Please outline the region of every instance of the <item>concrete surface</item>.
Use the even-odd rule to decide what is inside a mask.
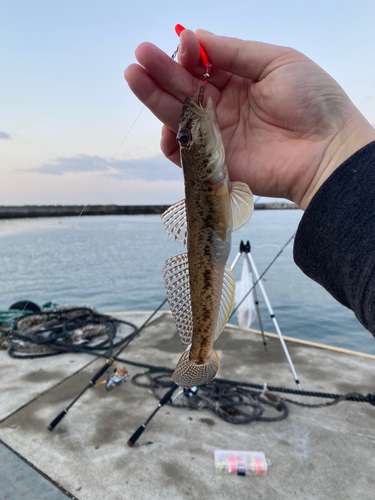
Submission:
[[[69,497],[62,492],[40,473],[32,468],[14,453],[0,443],[0,499],[11,500],[16,500],[20,499],[29,500],[67,500]]]
[[[329,408],[309,409],[288,405],[290,413],[285,421],[271,423],[257,422],[246,425],[231,426],[207,410],[195,411],[164,406],[154,418],[133,448],[126,446],[127,440],[156,407],[157,402],[147,389],[139,388],[127,381],[119,388],[107,394],[103,386],[87,392],[69,412],[52,433],[46,427],[88,382],[103,362],[96,360],[73,373],[69,362],[60,380],[25,405],[24,396],[18,395],[20,406],[18,411],[11,410],[0,422],[0,439],[45,474],[79,500],[228,499],[256,498],[261,499],[374,499],[374,481],[375,408],[366,403],[343,402]],[[288,348],[304,389],[338,393],[357,391],[365,394],[375,391],[374,360],[287,341]],[[295,384],[278,339],[269,338],[266,353],[259,335],[227,327],[216,342],[220,363],[219,377],[291,387]],[[129,359],[159,365],[174,367],[183,350],[177,337],[171,315],[166,313],[150,324],[122,355]],[[273,462],[266,477],[241,477],[216,474],[214,466],[215,449],[262,451]],[[0,373],[2,390],[13,373],[13,384],[17,387],[17,376],[27,395],[36,382],[26,380],[21,366],[25,361],[12,360],[13,369]],[[143,322],[147,315],[129,316],[127,320]],[[145,370],[128,365],[130,376]],[[0,406],[13,395],[0,393]],[[0,352],[0,366],[4,364],[7,354]],[[304,397],[304,402],[316,402]],[[44,370],[51,371],[47,363]]]
[[[0,381],[6,380],[6,383],[2,384],[0,388],[0,422],[7,416],[39,396],[53,387],[61,381],[75,374],[80,370],[94,361],[93,356],[82,354],[78,355],[69,353],[62,355],[48,358],[16,360],[7,355],[4,351],[0,351],[1,355],[0,370]],[[139,327],[147,318],[147,314],[143,313],[130,316],[127,320]],[[132,332],[131,328],[125,326],[119,331],[125,334]]]

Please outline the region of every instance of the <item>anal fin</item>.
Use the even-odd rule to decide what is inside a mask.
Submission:
[[[190,293],[189,272],[188,255],[185,253],[168,259],[163,269],[163,274],[168,302],[173,316],[178,334],[183,345],[187,346],[191,344],[193,331],[192,311]]]
[[[222,331],[229,318],[233,305],[235,293],[236,284],[234,278],[233,273],[230,267],[226,265],[223,278],[223,284],[220,304],[219,309],[217,322],[215,332],[215,336],[215,341]]]

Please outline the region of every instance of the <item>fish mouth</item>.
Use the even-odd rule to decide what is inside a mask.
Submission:
[[[185,106],[189,108],[192,111],[202,116],[204,116],[211,112],[213,105],[212,97],[208,96],[204,99],[203,106],[203,107],[200,106],[196,103],[189,97],[185,97]]]
[[[200,147],[199,151],[199,155],[209,156],[217,147],[219,142],[218,135],[220,132],[218,128],[216,110],[212,98],[208,95],[204,101],[204,108],[195,103],[190,97],[186,97],[179,125],[179,131],[177,139],[181,147],[190,147],[194,143]],[[183,134],[186,128],[189,132],[190,141],[179,141],[180,134]]]

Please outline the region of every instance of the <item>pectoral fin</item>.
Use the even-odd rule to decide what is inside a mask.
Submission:
[[[250,219],[254,209],[253,196],[247,184],[237,181],[232,183],[232,189],[230,195],[231,206],[232,220],[232,230],[234,231],[240,228],[247,223]]]

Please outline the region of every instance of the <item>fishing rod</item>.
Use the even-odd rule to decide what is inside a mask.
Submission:
[[[163,307],[167,300],[167,297],[137,330],[137,327],[134,332],[124,339],[124,344],[114,356],[112,353],[113,345],[109,349],[110,356],[107,360],[104,366],[98,370],[98,371],[90,381],[84,388],[63,411],[46,427],[50,432],[54,429],[67,413],[72,406],[79,400],[88,389],[94,387],[96,382],[107,370],[111,366],[115,363],[116,359],[121,353],[130,343],[144,328],[151,320],[159,310]]]
[[[50,423],[47,428],[50,431],[52,431],[67,413],[69,410],[84,393],[90,388],[94,386],[96,381],[102,376],[109,367],[113,364],[114,360],[110,357],[107,362],[96,374],[90,381],[86,386],[70,404]]]

